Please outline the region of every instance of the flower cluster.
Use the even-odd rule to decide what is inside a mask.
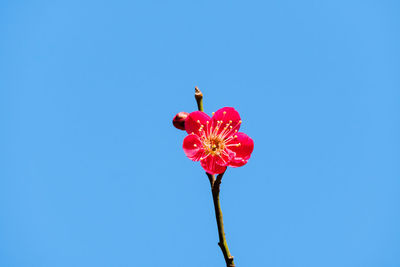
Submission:
[[[211,118],[205,113],[200,111],[196,111],[189,114],[185,121],[185,131],[189,134],[184,140],[183,145],[183,149],[188,158],[194,161],[200,161],[201,165],[208,174],[219,174],[225,172],[227,166],[232,167],[239,167],[245,165],[250,157],[254,147],[254,142],[250,137],[243,133],[238,132],[242,121],[238,112],[233,107],[226,107],[216,111]]]

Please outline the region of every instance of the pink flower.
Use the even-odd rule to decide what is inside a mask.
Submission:
[[[238,131],[242,122],[238,112],[233,107],[225,107],[214,113],[212,118],[203,112],[197,111],[190,113],[185,122],[185,126],[186,130],[189,135],[184,139],[183,145],[183,149],[188,158],[194,161],[200,161],[201,165],[207,173],[214,174],[222,173],[226,170],[227,166],[234,167],[239,167],[245,165],[250,157],[254,147],[254,142],[250,137],[243,133],[239,133]]]

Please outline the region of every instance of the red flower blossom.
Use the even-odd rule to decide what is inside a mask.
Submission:
[[[190,113],[185,122],[185,126],[186,130],[189,135],[184,139],[183,145],[183,149],[188,158],[194,161],[200,161],[201,165],[207,173],[214,174],[222,173],[226,170],[227,166],[234,167],[239,167],[245,165],[250,157],[254,147],[253,141],[250,137],[243,133],[238,132],[241,122],[242,122],[238,112],[233,107],[227,107],[217,110],[211,119],[205,112],[197,111]]]

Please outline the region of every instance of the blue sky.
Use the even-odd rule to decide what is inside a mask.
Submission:
[[[185,133],[172,128],[171,119],[178,111],[195,111],[194,86],[198,85],[205,95],[205,110],[209,113],[225,106],[234,106],[242,116],[242,130],[254,139],[255,147],[251,160],[245,167],[228,170],[222,182],[221,198],[228,244],[238,266],[309,267],[400,267],[400,75],[400,5],[398,1],[76,1],[5,1],[0,4],[0,267],[69,267],[224,266],[223,257],[217,245],[217,232],[208,181],[200,166],[186,158],[181,147]]]

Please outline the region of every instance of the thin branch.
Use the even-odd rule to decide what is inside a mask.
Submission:
[[[210,181],[211,189],[212,193],[216,219],[217,223],[219,239],[219,241],[218,245],[219,245],[224,256],[225,261],[227,267],[235,267],[233,256],[230,253],[226,239],[224,230],[222,210],[221,209],[219,197],[221,180],[224,174],[224,173],[218,175],[216,179],[213,178],[216,176],[206,173]]]
[[[208,176],[211,188],[213,187],[215,180],[215,176],[210,174],[206,172],[207,177]]]

